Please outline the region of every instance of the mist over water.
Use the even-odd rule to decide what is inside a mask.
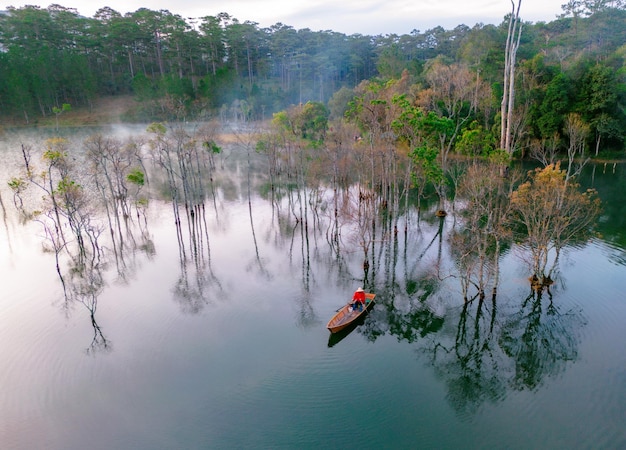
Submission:
[[[435,205],[403,212],[394,224],[377,218],[366,267],[356,224],[344,222],[338,246],[331,233],[333,192],[325,182],[303,189],[295,182],[272,191],[268,183],[268,162],[242,139],[218,140],[223,152],[215,155],[213,170],[202,178],[202,197],[191,214],[172,205],[166,177],[146,158],[147,182],[139,192],[149,200],[139,208],[132,204],[129,223],[118,226],[94,203],[89,225],[98,229],[98,256],[77,257],[74,241],[56,256],[40,222],[20,220],[7,181],[23,170],[22,142],[39,149],[52,134],[28,132],[6,132],[0,143],[4,164],[0,168],[0,360],[5,368],[0,373],[0,442],[3,448],[318,448],[331,442],[338,448],[457,448],[619,448],[626,445],[622,420],[626,403],[625,374],[626,262],[622,223],[624,168],[588,167],[580,183],[597,188],[604,203],[599,236],[587,244],[567,247],[559,260],[554,285],[540,295],[530,289],[524,249],[513,246],[500,257],[498,297],[464,303],[458,268],[448,239],[462,222],[451,214],[441,220],[434,216]],[[362,324],[339,336],[330,336],[325,324],[360,284],[377,294],[375,305]],[[144,126],[100,128],[102,135],[147,142]],[[66,132],[72,159],[83,161],[83,143],[95,130]],[[357,416],[368,424],[354,431]],[[89,172],[79,171],[87,189]],[[40,192],[24,200],[39,201]]]

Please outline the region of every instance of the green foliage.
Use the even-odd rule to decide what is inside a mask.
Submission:
[[[57,115],[61,114],[63,112],[70,111],[71,109],[71,105],[67,103],[63,103],[61,108],[55,107],[52,108],[53,113]]]
[[[577,91],[578,102],[580,110],[585,112],[589,115],[594,115],[606,111],[610,111],[615,108],[618,96],[616,88],[618,84],[616,79],[614,70],[612,68],[596,63],[585,72],[580,81],[580,85]]]
[[[23,179],[15,177],[8,181],[8,186],[17,194],[23,192],[26,187],[26,183]]]
[[[62,192],[60,193],[71,191],[82,187],[74,181],[64,177],[58,183],[57,188],[57,192]]]
[[[571,82],[562,72],[553,78],[548,84],[542,101],[539,107],[540,116],[537,119],[537,124],[540,132],[540,136],[546,138],[562,131],[565,116],[570,107],[571,102],[570,98]]]
[[[202,146],[207,149],[210,153],[214,154],[218,154],[221,153],[222,149],[213,141],[206,141],[202,143]]]
[[[419,146],[411,151],[410,156],[416,166],[421,168],[426,178],[426,181],[430,182],[435,185],[444,184],[445,182],[445,176],[443,170],[437,160],[440,151],[436,148],[427,146]],[[414,182],[419,181],[414,179]]]
[[[626,112],[624,108],[625,104],[620,104],[620,85],[614,69],[602,64],[597,63],[587,68],[581,78],[577,91],[577,110],[581,115],[586,123],[590,125],[597,139],[605,137],[609,139],[624,140],[623,128],[626,124]]]
[[[156,86],[147,76],[142,73],[139,73],[133,78],[132,83],[132,88],[136,98],[139,101],[146,101],[156,99],[159,95],[158,90]]]
[[[185,102],[189,101],[195,97],[194,91],[190,79],[186,78],[182,78],[172,75],[164,76],[160,81],[160,87],[159,91],[164,94]]]
[[[54,191],[54,195],[61,197],[66,208],[73,208],[76,206],[75,203],[81,197],[82,193],[82,186],[74,181],[67,177],[63,177],[57,184],[56,188]]]
[[[485,129],[474,120],[468,127],[462,131],[456,143],[455,148],[458,152],[465,155],[474,156],[489,155],[496,146],[496,138],[491,131]]]
[[[138,169],[133,169],[126,177],[128,181],[138,186],[143,186],[145,182],[144,175],[143,171],[142,171]]]
[[[501,167],[503,166],[508,167],[511,161],[511,155],[503,149],[493,149],[487,153],[488,159],[491,163]]]
[[[46,160],[53,164],[62,160],[66,157],[66,153],[58,150],[49,149],[44,152],[42,156],[44,160]]]
[[[328,127],[328,122],[329,112],[324,104],[317,102],[307,102],[305,105],[293,107],[286,111],[282,111],[274,114],[272,123],[277,129],[297,137],[308,141],[313,144],[323,141]]]
[[[424,117],[423,121],[420,125],[424,131],[426,136],[430,141],[439,143],[442,136],[452,136],[454,133],[455,125],[454,121],[446,117],[441,117],[430,110]]]
[[[148,125],[148,126],[146,131],[157,135],[162,136],[166,134],[167,130],[164,124],[159,122],[155,122]]]
[[[255,146],[255,151],[260,154],[265,154],[268,152],[269,148],[270,147],[268,142],[267,141],[263,139],[258,139]]]
[[[299,104],[304,111],[279,122],[296,136],[318,143],[324,138],[326,120],[347,117],[363,129],[387,134],[394,116],[392,94],[408,94],[412,105],[428,115],[428,108],[438,109],[439,115],[478,121],[485,130],[493,129],[502,90],[502,72],[507,23],[469,27],[460,25],[448,31],[441,26],[404,35],[375,36],[347,35],[328,31],[297,30],[282,24],[260,29],[254,22],[241,22],[225,13],[197,18],[194,26],[185,18],[165,10],[154,11],[144,8],[124,15],[104,7],[92,18],[81,17],[75,9],[52,5],[45,9],[33,6],[9,7],[9,14],[0,15],[0,110],[3,114],[29,123],[42,117],[61,114],[70,103],[74,109],[89,106],[100,96],[131,94],[141,103],[143,120],[188,119],[220,112],[223,119],[260,120]],[[564,5],[565,16],[548,23],[525,23],[519,50],[515,113],[523,139],[538,139],[563,133],[563,117],[578,112],[590,126],[597,146],[615,146],[623,142],[626,123],[626,81],[623,46],[626,39],[626,12],[621,3],[580,3]],[[472,105],[467,98],[455,113],[439,98],[435,98],[427,79],[434,60],[443,66],[466,67],[475,78],[492,90],[473,89]],[[445,123],[432,124],[430,131],[425,119],[418,140],[426,135],[452,138],[461,133],[455,144],[462,153],[485,153],[491,139],[474,128],[464,133],[459,127],[450,134]],[[328,105],[329,113],[313,104]],[[527,142],[519,142],[519,148],[527,148]],[[231,105],[244,105],[234,112]]]
[[[407,61],[400,47],[397,43],[391,43],[391,44],[382,48],[378,55],[377,68],[380,75],[383,79],[396,79],[400,78],[402,72],[407,66]]]
[[[293,123],[291,119],[286,111],[280,111],[273,115],[272,123],[278,128],[291,133],[295,132]]]
[[[52,112],[55,114],[56,118],[56,125],[58,131],[58,123],[59,125],[58,118],[59,116],[62,112],[69,111],[71,108],[70,104],[64,103],[61,108],[55,107],[52,108]]]
[[[350,102],[354,96],[354,91],[346,87],[343,87],[333,94],[328,103],[329,115],[329,119],[340,119],[344,117],[349,107]]]
[[[328,127],[328,123],[329,111],[323,103],[317,102],[307,102],[301,109],[296,116],[295,124],[302,138],[314,141],[323,139]]]

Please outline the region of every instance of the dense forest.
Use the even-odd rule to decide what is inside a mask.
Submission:
[[[395,95],[406,95],[412,104],[454,121],[455,146],[474,153],[484,146],[499,146],[487,138],[499,135],[504,68],[512,13],[499,25],[458,26],[450,31],[439,27],[422,32],[415,30],[407,35],[347,35],[331,31],[297,30],[280,22],[266,29],[248,21],[242,23],[225,13],[193,19],[164,10],[154,11],[145,8],[123,15],[105,6],[91,18],[82,17],[74,9],[52,4],[47,9],[31,6],[12,8],[0,13],[0,115],[27,125],[61,113],[68,108],[94,107],[95,100],[111,96],[132,96],[141,107],[124,120],[147,121],[180,119],[189,120],[217,117],[244,120],[263,120],[291,106],[315,102],[327,105],[331,119],[344,115],[349,106],[369,95],[372,102],[391,80],[396,83]],[[626,10],[622,4],[598,0],[594,2],[571,2],[563,6],[563,16],[549,23],[520,23],[516,49],[515,92],[511,130],[514,149],[525,154],[540,142],[544,150],[552,144],[559,151],[558,138],[574,136],[594,151],[623,150],[626,119]]]

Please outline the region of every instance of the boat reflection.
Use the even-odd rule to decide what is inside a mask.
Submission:
[[[334,333],[330,333],[328,341],[328,346],[329,348],[334,346],[340,342],[350,334],[357,328],[364,323],[366,318],[369,313],[369,310],[366,310],[360,317],[345,328],[339,331]]]

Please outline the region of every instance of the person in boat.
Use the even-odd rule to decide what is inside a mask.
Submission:
[[[365,293],[362,287],[359,287],[355,292],[353,296],[352,303],[352,308],[355,310],[362,310],[365,304]]]

